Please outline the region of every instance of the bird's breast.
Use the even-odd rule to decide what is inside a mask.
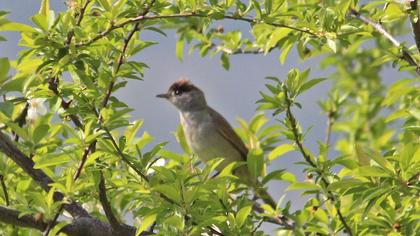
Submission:
[[[224,166],[233,161],[241,161],[242,159],[240,153],[225,138],[219,133],[217,128],[213,121],[208,113],[194,114],[188,113],[190,114],[181,114],[181,124],[183,128],[185,135],[187,143],[194,153],[198,156],[201,161],[206,162],[215,158],[221,157],[226,159]]]

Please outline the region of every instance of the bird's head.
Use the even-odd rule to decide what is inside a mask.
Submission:
[[[203,91],[202,91],[194,85],[188,80],[182,79],[175,82],[171,85],[166,93],[157,95],[157,97],[166,99],[174,105],[181,111],[191,111],[198,110],[206,108],[207,105]]]

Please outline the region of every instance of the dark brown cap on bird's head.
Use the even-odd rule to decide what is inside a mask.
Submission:
[[[188,92],[195,89],[200,90],[195,86],[187,79],[182,79],[175,81],[169,88],[166,94],[158,94],[157,97],[164,98],[168,99],[170,96],[176,95],[179,95],[183,93]]]

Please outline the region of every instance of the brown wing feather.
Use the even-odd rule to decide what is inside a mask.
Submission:
[[[218,126],[218,132],[236,148],[241,155],[244,161],[248,160],[247,159],[247,156],[248,150],[242,140],[233,129],[225,118],[216,111],[213,109],[209,107],[210,114],[212,118]]]

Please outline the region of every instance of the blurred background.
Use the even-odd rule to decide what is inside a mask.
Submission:
[[[265,90],[265,76],[276,76],[283,80],[291,68],[296,67],[302,70],[310,67],[312,71],[310,78],[327,77],[332,71],[319,69],[320,58],[316,58],[303,62],[298,57],[294,50],[290,53],[284,65],[279,64],[279,51],[275,50],[267,55],[236,55],[231,57],[229,71],[224,70],[220,63],[218,56],[201,58],[198,53],[188,54],[189,48],[184,49],[186,53],[182,62],[177,59],[175,55],[176,35],[174,31],[169,30],[166,37],[153,32],[141,33],[140,38],[144,40],[151,40],[159,43],[150,47],[133,59],[146,63],[151,68],[145,71],[144,81],[138,81],[130,80],[127,86],[114,95],[125,102],[134,109],[132,120],[143,119],[144,123],[143,130],[147,130],[155,138],[155,142],[169,141],[167,148],[177,152],[181,151],[172,133],[180,122],[176,109],[166,101],[156,98],[155,95],[166,91],[172,82],[182,77],[187,77],[206,93],[208,104],[221,113],[235,127],[239,127],[235,118],[239,117],[248,120],[255,114],[257,106],[256,101],[260,99],[259,91]],[[295,109],[294,111],[304,130],[312,127],[305,141],[305,145],[313,152],[317,153],[317,140],[325,140],[326,118],[316,102],[326,98],[331,82],[325,81],[302,95],[298,101],[303,106],[303,110]],[[32,25],[30,17],[38,12],[41,1],[25,0],[27,1],[0,0],[0,10],[10,11],[9,20]],[[305,179],[299,166],[293,164],[303,159],[297,152],[292,152],[276,160],[268,169],[286,168],[294,173],[299,180]],[[9,41],[0,42],[0,57],[7,57],[11,60],[15,59],[17,54],[21,48],[17,46],[20,37],[18,33],[10,32],[2,33]],[[295,191],[284,193],[286,185],[280,182],[275,182],[268,187],[270,192],[277,198],[284,194],[287,194],[286,200],[292,200],[292,209],[296,209],[304,203],[304,198],[300,197],[300,193]],[[216,22],[227,31],[234,29],[240,29],[245,37],[250,35],[248,24],[229,21]],[[51,0],[51,9],[57,12],[67,10],[64,1]],[[385,81],[400,77],[395,69],[390,68],[382,72]],[[266,114],[269,119],[271,114]]]

